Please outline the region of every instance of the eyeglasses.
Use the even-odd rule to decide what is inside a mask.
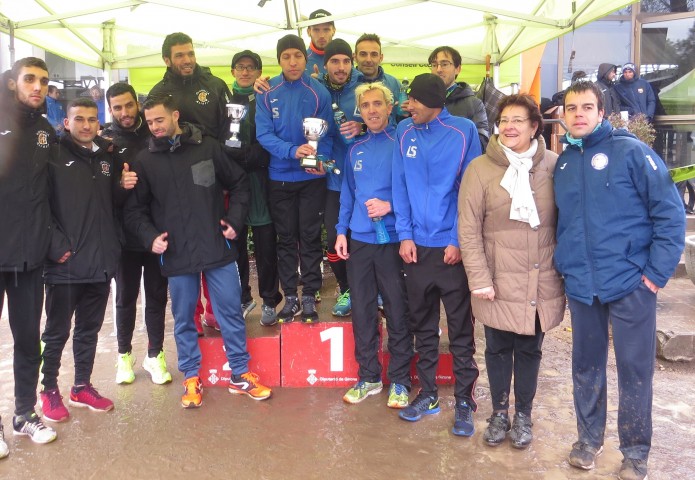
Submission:
[[[246,66],[241,65],[237,65],[233,68],[236,72],[240,73],[244,71],[250,72],[254,72],[258,69],[254,66],[250,65]]]
[[[503,125],[510,124],[516,127],[517,127],[521,125],[529,119],[527,118],[516,117],[511,119],[503,118],[497,121],[496,124],[498,127]]]
[[[432,69],[436,69],[440,67],[444,69],[451,67],[454,63],[447,61],[443,61],[439,62],[433,62],[429,65]]]

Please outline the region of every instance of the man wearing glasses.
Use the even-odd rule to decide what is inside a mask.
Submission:
[[[483,102],[474,95],[470,86],[465,82],[456,82],[457,77],[461,70],[462,57],[458,51],[448,46],[442,46],[436,48],[429,56],[428,61],[432,73],[439,76],[444,82],[447,87],[446,107],[450,114],[470,119],[476,125],[482,149],[484,152],[489,139],[489,130],[487,114]]]
[[[260,322],[262,326],[271,326],[277,323],[276,307],[282,298],[280,293],[277,266],[276,234],[268,204],[269,188],[268,168],[270,156],[257,140],[255,118],[256,104],[253,86],[262,73],[262,62],[259,55],[249,50],[245,50],[234,55],[231,65],[231,72],[234,78],[231,103],[245,105],[249,108],[242,122],[239,137],[242,143],[240,148],[224,147],[228,157],[237,162],[248,174],[250,189],[250,208],[243,227],[239,233],[238,242],[239,257],[237,261],[242,288],[241,301],[244,306],[243,313],[245,317],[256,305],[251,293],[248,251],[247,246],[248,226],[252,227],[258,282],[258,292],[263,301]]]

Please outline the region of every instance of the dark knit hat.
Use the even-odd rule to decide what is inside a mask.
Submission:
[[[444,107],[446,99],[446,87],[442,79],[437,75],[429,73],[425,73],[417,76],[411,82],[407,92],[408,96],[413,97],[421,103],[430,108],[440,108]]]
[[[282,52],[288,49],[293,48],[300,50],[306,58],[306,47],[304,42],[298,35],[289,34],[278,40],[277,47],[277,58],[279,62]]]
[[[324,64],[327,64],[328,60],[333,56],[337,54],[342,54],[347,56],[352,59],[352,50],[349,44],[345,41],[341,39],[334,39],[325,46],[324,52]]]
[[[331,16],[331,13],[323,9],[319,9],[317,10],[316,10],[310,14],[309,19],[312,20],[319,18]],[[325,23],[329,23],[334,26],[334,21],[325,22]]]
[[[255,66],[258,70],[262,70],[262,63],[261,59],[259,55],[249,50],[245,50],[240,52],[239,52],[234,55],[231,63],[231,67],[233,70],[240,59],[245,58],[250,58],[254,62]]]

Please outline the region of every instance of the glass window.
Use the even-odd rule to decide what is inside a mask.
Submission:
[[[658,13],[672,13],[691,12],[695,11],[695,0],[641,0],[641,12]]]

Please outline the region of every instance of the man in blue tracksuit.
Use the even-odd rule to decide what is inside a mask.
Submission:
[[[340,213],[337,231],[336,251],[348,264],[348,277],[351,281],[354,308],[352,318],[355,347],[355,357],[359,364],[359,380],[342,398],[348,403],[359,403],[368,396],[377,394],[382,390],[381,373],[382,369],[378,359],[379,335],[378,331],[377,292],[381,292],[389,314],[387,322],[388,348],[391,355],[388,376],[391,383],[387,405],[392,408],[407,408],[410,385],[410,362],[413,355],[412,336],[409,331],[407,300],[392,205],[392,159],[395,140],[395,128],[389,125],[389,116],[394,103],[390,89],[379,83],[360,85],[355,92],[362,116],[369,129],[368,134],[357,141],[349,149],[340,198]],[[379,235],[376,230],[381,224],[388,235]],[[347,234],[349,228],[352,232],[349,253]]]
[[[317,170],[305,171],[300,164],[301,158],[315,154],[322,155],[327,159],[331,157],[333,121],[330,93],[305,71],[306,57],[304,42],[297,35],[287,35],[278,41],[277,57],[283,72],[270,80],[270,90],[258,95],[256,110],[256,133],[258,141],[270,154],[269,170],[271,215],[278,235],[278,271],[281,285],[285,295],[285,304],[278,314],[278,322],[290,322],[299,312],[300,306],[297,294],[298,279],[297,268],[300,263],[303,283],[302,298],[302,321],[310,323],[318,320],[315,303],[315,294],[321,287],[320,263],[322,259],[321,236],[321,227],[325,205],[326,187],[326,177]],[[303,122],[304,118],[320,118],[327,122],[327,131],[325,136],[318,141],[318,152],[308,144],[303,132]]]
[[[355,139],[355,133],[361,133],[361,118],[357,112],[355,97],[355,89],[358,85],[357,78],[358,72],[352,66],[352,50],[349,44],[341,39],[334,39],[327,45],[325,50],[326,74],[320,77],[320,82],[324,85],[331,95],[332,105],[336,105],[345,115],[347,122],[333,130],[333,148],[330,159],[335,161],[335,165],[340,171],[344,172],[345,157],[349,146]],[[327,238],[327,258],[338,283],[340,294],[336,304],[331,311],[333,315],[341,317],[351,314],[351,300],[346,263],[336,252],[335,248],[336,238],[336,227],[340,205],[340,196],[343,174],[336,174],[332,171],[327,173],[327,190],[324,220]]]
[[[630,117],[641,113],[645,115],[651,123],[655,114],[656,102],[656,97],[650,84],[645,79],[640,78],[633,63],[626,63],[622,68],[622,72],[620,80],[615,86],[615,90],[620,100],[621,110],[627,110]]]
[[[326,74],[325,67],[325,47],[331,42],[336,31],[334,21],[328,22],[315,24],[307,27],[307,32],[311,40],[309,46],[306,50],[307,57],[306,70],[308,74],[318,73],[320,75]],[[330,12],[323,9],[319,9],[312,12],[309,17],[309,20],[313,20],[331,16]]]
[[[473,388],[479,373],[475,360],[474,329],[467,278],[461,261],[457,232],[457,205],[460,181],[467,165],[481,153],[477,129],[469,119],[453,116],[445,109],[446,88],[441,78],[432,73],[415,76],[408,93],[408,110],[411,117],[398,124],[396,144],[393,154],[393,204],[396,217],[396,229],[400,243],[400,254],[404,262],[412,331],[416,339],[416,348],[419,354],[417,369],[421,384],[420,394],[399,415],[404,420],[417,421],[425,414],[434,414],[440,411],[435,376],[439,355],[439,302],[443,302],[447,314],[448,332],[454,363],[456,410],[453,434],[470,437],[474,432],[472,413],[476,409]]]
[[[602,452],[607,412],[606,365],[609,342],[609,322],[612,330],[619,384],[618,431],[624,460],[618,477],[624,480],[645,479],[647,474],[647,460],[651,444],[652,381],[656,351],[656,294],[674,272],[684,246],[685,220],[682,202],[663,162],[653,150],[623,130],[616,130],[604,119],[603,98],[598,85],[583,80],[569,87],[564,99],[567,148],[558,159],[554,180],[556,204],[559,210],[555,256],[556,269],[563,275],[572,319],[573,351],[572,359],[575,409],[577,417],[578,438],[568,458],[571,465],[586,470],[593,468],[595,458]]]

